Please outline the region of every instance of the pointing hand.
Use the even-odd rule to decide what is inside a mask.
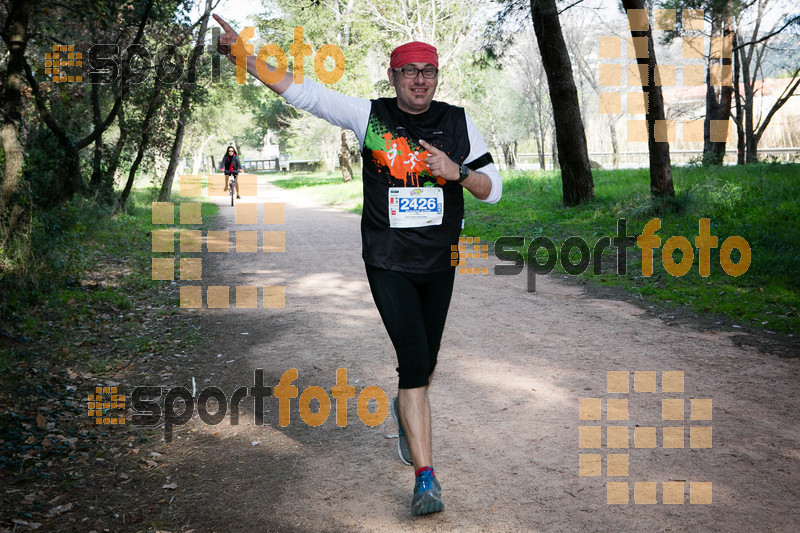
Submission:
[[[231,46],[237,42],[238,34],[228,23],[217,14],[212,14],[214,18],[224,31],[224,32],[218,39],[217,50],[220,54],[227,55],[231,53]]]
[[[459,179],[459,166],[454,162],[442,151],[436,148],[423,140],[419,140],[419,144],[429,152],[426,162],[432,174],[436,177],[440,177],[450,181],[455,181]]]

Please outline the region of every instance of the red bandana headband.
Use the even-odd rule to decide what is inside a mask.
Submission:
[[[430,64],[438,68],[438,53],[436,48],[428,44],[422,42],[414,41],[399,46],[391,52],[390,61],[390,68],[397,68],[407,64],[417,62]]]

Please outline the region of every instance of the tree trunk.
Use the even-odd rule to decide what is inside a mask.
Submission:
[[[729,122],[732,99],[733,86],[725,84],[724,75],[719,88],[713,86],[710,74],[712,65],[719,65],[721,69],[725,66],[731,67],[731,56],[726,54],[726,48],[723,43],[720,50],[720,57],[714,57],[710,53],[708,63],[706,101],[706,113],[704,121],[704,143],[703,164],[723,165],[726,147],[726,141],[711,141],[711,134],[712,120]],[[724,42],[732,39],[732,15],[721,14],[712,18],[712,25],[711,32],[712,42],[716,37]]]
[[[745,136],[743,126],[743,111],[740,81],[741,52],[737,45],[738,41],[738,32],[734,31],[733,41],[734,51],[733,83],[734,87],[736,114],[737,138],[737,165],[743,165],[746,163],[745,154]]]
[[[157,82],[154,85],[154,92],[142,123],[142,127],[141,140],[138,147],[137,154],[131,166],[126,184],[119,198],[115,207],[115,212],[124,209],[132,187],[135,177],[137,171],[150,140],[151,129],[153,118],[158,107],[158,103],[160,99],[160,92],[161,84]]]
[[[583,122],[581,118],[580,108],[569,56],[561,29],[555,0],[531,0],[531,11],[534,30],[547,78],[554,119],[559,164],[561,168],[563,199],[564,205],[575,205],[593,198],[593,180],[590,166]]]
[[[16,0],[11,4],[3,30],[4,40],[8,49],[8,60],[4,84],[3,119],[1,135],[5,161],[0,198],[0,225],[2,229],[2,244],[6,243],[26,222],[26,210],[21,203],[15,202],[22,187],[22,170],[24,162],[24,149],[20,138],[21,132],[21,88],[24,69],[24,54],[28,39],[27,32],[30,14],[30,3],[26,0]]]
[[[353,178],[353,171],[350,162],[350,152],[346,137],[346,130],[342,129],[341,132],[341,148],[339,156],[339,160],[344,182],[350,182]]]
[[[215,138],[215,134],[211,134],[204,137],[195,153],[193,153],[193,163],[192,174],[196,176],[199,172],[205,159],[204,152],[205,148],[211,139]]]
[[[536,139],[536,144],[537,148],[540,167],[542,171],[546,170],[546,162],[544,149],[545,147],[545,140],[541,132]]]
[[[124,105],[121,105],[118,114],[118,126],[120,131],[118,140],[112,153],[103,179],[103,183],[107,183],[109,187],[109,194],[113,194],[113,188],[115,180],[115,176],[119,163],[120,156],[124,147],[129,132],[125,122],[124,111]]]
[[[754,163],[758,162],[757,147],[754,130],[753,111],[753,107],[755,94],[754,89],[750,81],[750,74],[749,69],[744,62],[742,65],[743,82],[745,94],[744,109],[745,150],[745,159],[746,163]]]
[[[173,181],[181,154],[186,124],[191,117],[191,107],[195,84],[186,82],[183,86],[180,108],[175,136],[168,165],[158,198],[158,202],[166,202],[170,200]],[[197,61],[204,51],[205,36],[211,9],[212,0],[206,0],[206,6],[199,32],[197,38],[195,47],[193,48],[189,64],[196,65]],[[240,152],[237,145],[237,154]],[[159,83],[157,79],[154,83]]]
[[[510,149],[510,160],[509,162],[510,168],[516,168],[518,161],[518,141],[514,140],[511,144]]]
[[[92,162],[92,175],[90,180],[89,189],[93,194],[95,200],[107,203],[113,202],[113,182],[105,182],[109,174],[104,172],[102,167],[103,151],[102,135],[95,139]],[[100,128],[102,122],[99,95],[99,84],[92,84],[91,89],[91,98],[93,127],[96,129]],[[113,180],[113,174],[110,178]]]
[[[642,85],[642,90],[648,97],[648,111],[646,116],[647,122],[651,195],[655,197],[674,196],[674,192],[668,138],[656,142],[656,124],[663,125],[665,138],[667,132],[661,87],[655,83],[655,69],[657,62],[655,55],[651,29],[648,23],[647,30],[631,30],[635,50],[638,64],[647,66],[647,85]],[[623,0],[622,4],[626,10],[635,9],[640,10],[645,8],[644,0]],[[647,51],[642,48],[641,37],[646,37]]]
[[[201,145],[196,151],[192,152],[192,168],[191,175],[197,175],[201,166],[204,154],[203,153],[203,148]]]
[[[750,50],[742,55],[740,63],[740,67],[744,92],[743,115],[743,120],[742,125],[744,132],[745,164],[757,162],[756,144],[755,140],[753,118],[754,85],[751,81],[750,63],[754,52],[754,45],[750,45]],[[757,35],[754,31],[753,39]]]
[[[515,168],[514,147],[514,141],[509,142],[505,142],[501,143],[501,147],[506,167],[506,169],[511,169]]]
[[[608,117],[609,123],[610,138],[612,149],[612,161],[614,170],[619,168],[619,144],[617,139],[616,124],[616,119],[611,116]]]
[[[505,160],[502,149],[500,145],[497,140],[497,136],[492,132],[492,144],[494,148],[495,152],[493,157],[495,160],[499,171],[506,171]]]

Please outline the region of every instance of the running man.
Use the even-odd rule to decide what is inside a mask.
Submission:
[[[390,166],[393,167],[395,158],[401,153],[397,148],[397,144],[396,143],[392,143],[392,149],[386,151],[387,157],[389,158]]]
[[[419,151],[414,151],[413,153],[409,154],[409,160],[404,162],[406,163],[404,164],[411,164],[411,170],[413,170],[418,160]]]
[[[340,94],[307,79],[296,85],[290,71],[278,82],[267,86],[290,104],[356,134],[363,158],[362,254],[372,295],[397,354],[399,380],[398,395],[392,401],[392,412],[399,425],[398,452],[403,463],[415,466],[415,483],[411,506],[413,516],[442,511],[441,486],[434,473],[431,443],[431,415],[428,392],[435,366],[451,297],[455,271],[451,263],[451,245],[457,245],[464,211],[463,188],[480,200],[494,204],[502,195],[502,181],[479,131],[463,109],[433,100],[438,81],[438,55],[435,47],[417,41],[398,46],[391,54],[387,75],[397,97],[369,100]],[[224,31],[217,49],[235,63],[229,47],[237,42],[237,32],[217,15],[213,15]],[[415,169],[393,165],[396,143],[404,154],[418,153]],[[246,59],[247,71],[260,80],[254,55]]]

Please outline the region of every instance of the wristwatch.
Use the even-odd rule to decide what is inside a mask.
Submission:
[[[459,170],[459,179],[454,183],[458,184],[462,183],[469,175],[469,169],[466,165],[462,164],[461,163]]]

